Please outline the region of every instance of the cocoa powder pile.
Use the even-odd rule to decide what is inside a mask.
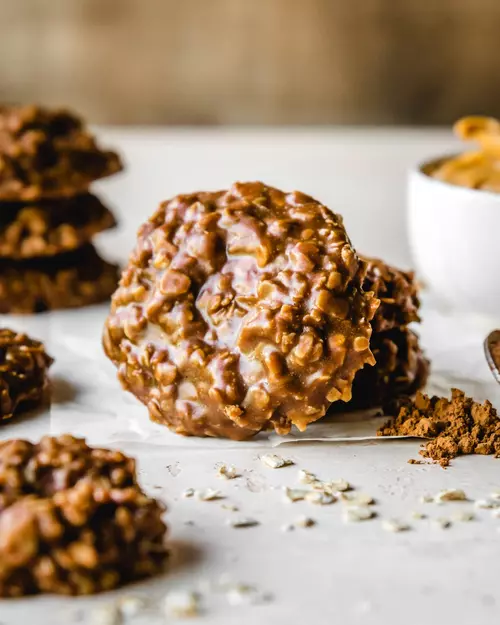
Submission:
[[[377,436],[413,436],[431,439],[419,453],[445,467],[449,465],[450,460],[460,455],[476,454],[500,456],[500,420],[495,409],[489,401],[481,404],[466,396],[464,392],[453,388],[451,400],[435,396],[431,398],[419,392],[414,400],[407,399],[400,408],[398,416],[387,421],[377,432]]]

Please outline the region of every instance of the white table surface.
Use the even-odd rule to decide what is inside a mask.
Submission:
[[[455,523],[445,531],[428,520],[411,520],[412,510],[425,511],[431,518],[452,517],[457,510],[472,509],[472,504],[421,504],[420,496],[447,488],[464,488],[471,498],[484,497],[500,485],[500,465],[490,457],[458,458],[446,472],[438,466],[410,465],[406,461],[417,454],[419,442],[402,440],[337,443],[298,443],[279,447],[277,453],[294,459],[296,466],[275,470],[265,468],[257,457],[270,449],[269,441],[238,443],[185,439],[167,434],[153,445],[138,440],[139,423],[149,428],[145,410],[118,389],[114,371],[100,351],[99,336],[107,306],[71,313],[59,313],[32,318],[2,320],[42,337],[56,357],[54,372],[60,397],[49,412],[2,426],[0,438],[24,435],[35,439],[45,432],[69,431],[88,436],[93,443],[107,443],[110,436],[117,446],[138,457],[142,480],[148,491],[166,500],[174,557],[166,576],[93,599],[44,597],[0,602],[1,625],[54,625],[78,622],[98,624],[96,606],[108,605],[124,595],[149,597],[153,601],[175,588],[202,590],[203,615],[193,621],[213,625],[293,625],[304,622],[316,625],[385,625],[484,624],[498,621],[500,601],[500,520],[483,510],[472,523]],[[135,228],[154,210],[158,202],[176,193],[225,187],[234,180],[262,179],[279,187],[307,191],[342,214],[357,249],[411,267],[405,232],[405,172],[413,163],[457,147],[447,132],[395,130],[146,130],[101,129],[102,140],[122,150],[128,165],[127,173],[98,185],[100,192],[113,204],[121,223],[121,229],[102,238],[109,254],[124,259],[133,245]],[[458,378],[480,398],[489,393],[500,400],[481,356],[481,338],[489,326],[486,320],[446,316],[424,306],[423,340],[440,379]],[[341,503],[323,507],[284,502],[280,486],[295,485],[298,467],[311,470],[324,479],[342,477],[377,500],[378,519],[355,524],[343,523]],[[274,599],[260,606],[229,606],[223,593],[207,588],[207,580],[217,580],[223,575],[254,585]],[[219,487],[244,515],[258,518],[260,526],[240,530],[226,526],[226,519],[235,513],[223,509],[220,502],[201,502],[181,497],[184,488]],[[225,482],[215,476],[215,465],[222,461],[243,470],[243,478]],[[392,516],[412,523],[411,531],[395,535],[383,530],[381,520]],[[318,521],[315,528],[284,532],[280,529],[304,513]],[[130,623],[164,623],[176,621],[143,614]],[[65,385],[78,393],[63,400]],[[89,380],[89,368],[97,373]]]

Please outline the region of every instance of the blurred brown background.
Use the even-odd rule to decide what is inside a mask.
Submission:
[[[487,113],[500,116],[500,0],[0,0],[0,99],[5,102],[39,102],[74,106],[95,122],[122,124],[439,124],[448,124],[464,113]]]

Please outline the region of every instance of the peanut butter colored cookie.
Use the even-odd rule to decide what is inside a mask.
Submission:
[[[361,289],[365,268],[352,248],[340,217],[307,195],[298,192],[286,193],[259,183],[236,183],[227,191],[182,195],[164,203],[140,230],[137,245],[114,296],[104,333],[104,350],[117,366],[120,382],[148,407],[151,418],[181,434],[215,436],[244,439],[267,427],[286,434],[293,424],[301,430],[324,415],[331,402],[350,399],[354,375],[366,364],[375,363],[369,347],[371,322],[379,301]]]
[[[74,250],[88,243],[95,234],[113,227],[116,223],[112,214],[95,195],[85,194],[72,198],[57,200],[41,201],[33,204],[19,203],[3,204],[0,208],[0,257],[15,259],[23,259],[35,257],[50,256]]]
[[[0,421],[11,418],[18,411],[35,407],[45,399],[48,385],[48,370],[54,360],[46,353],[42,343],[27,336],[27,335],[2,328],[0,332]]]
[[[37,106],[0,107],[0,201],[34,201],[46,198],[70,197],[78,193],[85,193],[92,182],[120,171],[122,167],[119,157],[115,152],[102,150],[78,117],[65,110],[51,110]]]

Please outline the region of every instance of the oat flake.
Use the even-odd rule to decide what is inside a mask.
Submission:
[[[260,459],[263,464],[270,468],[275,469],[292,465],[295,463],[291,459],[287,459],[282,457],[275,454],[266,454],[262,456],[261,455]]]
[[[410,525],[404,522],[402,522],[396,519],[387,519],[382,521],[382,527],[386,530],[395,533],[407,531],[411,529]]]
[[[197,494],[198,499],[202,501],[210,501],[223,499],[225,497],[220,491],[215,489],[208,488],[203,491],[198,491]]]
[[[245,528],[252,527],[256,526],[260,524],[257,520],[250,517],[239,517],[237,518],[232,518],[227,520],[227,524],[235,528]]]
[[[309,492],[303,489],[294,489],[287,487],[285,489],[285,495],[288,500],[292,502],[300,501],[305,499]]]
[[[434,497],[434,501],[439,504],[441,503],[455,501],[467,501],[467,497],[464,491],[460,489],[448,489],[440,492]]]
[[[480,500],[476,500],[474,504],[474,507],[478,509],[493,509],[500,508],[500,500],[484,499]]]
[[[319,481],[316,475],[309,471],[304,469],[300,469],[298,473],[298,481],[302,484],[312,484],[319,483]]]
[[[231,480],[240,477],[240,475],[235,467],[231,465],[222,464],[217,467],[217,476],[222,479]]]
[[[367,520],[374,518],[376,515],[373,509],[367,506],[350,506],[345,508],[344,513],[344,520],[350,522],[355,522]]]
[[[375,504],[374,498],[369,495],[364,493],[346,493],[342,492],[341,495],[341,501],[349,505],[362,506],[366,506]]]
[[[309,502],[318,505],[330,505],[336,501],[336,497],[329,493],[318,491],[311,491],[306,494],[304,499]]]
[[[309,517],[305,516],[300,516],[294,523],[294,527],[305,528],[310,528],[316,525],[316,521],[313,519]]]
[[[474,520],[475,516],[473,512],[471,511],[459,511],[453,515],[453,519],[456,521],[461,522],[469,522]]]
[[[163,603],[164,611],[167,616],[178,618],[188,618],[197,616],[199,613],[199,604],[197,595],[190,591],[178,590],[180,591],[172,591],[165,596]]]

